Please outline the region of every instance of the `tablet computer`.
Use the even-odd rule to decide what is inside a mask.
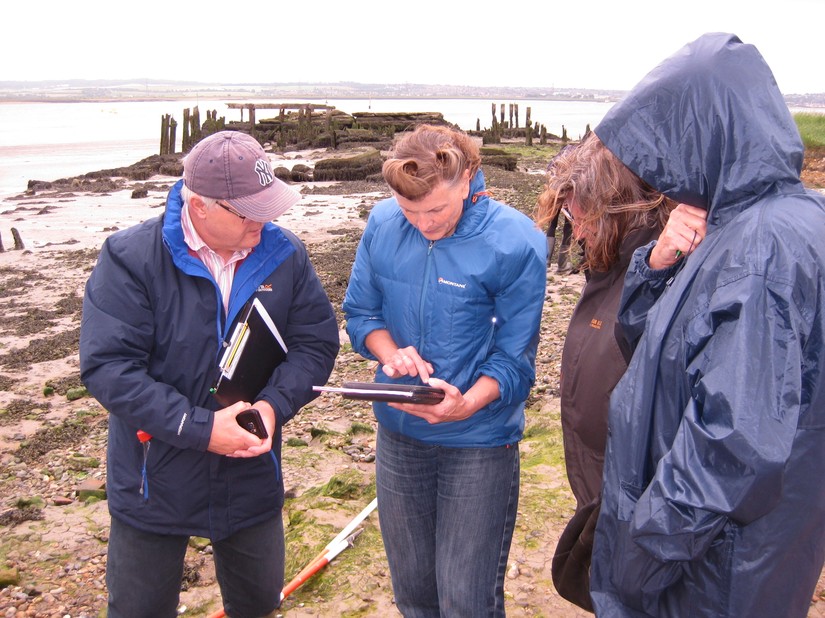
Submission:
[[[387,402],[406,403],[437,404],[444,399],[444,390],[424,385],[393,384],[360,382],[344,382],[342,387],[312,386],[316,392],[329,392],[340,393],[344,398],[352,399]]]

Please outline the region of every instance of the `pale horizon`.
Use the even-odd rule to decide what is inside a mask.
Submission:
[[[119,0],[89,0],[80,5],[50,0],[33,3],[13,3],[4,8],[5,35],[0,40],[0,53],[9,60],[0,72],[0,81],[34,81],[145,79],[221,84],[361,83],[627,91],[661,61],[705,32],[730,32],[758,48],[773,71],[783,94],[825,93],[825,71],[821,71],[821,26],[825,21],[825,2],[818,0],[732,0],[673,3],[650,0],[581,0],[576,3],[527,2],[485,5],[461,0],[449,3],[421,0],[410,11],[373,0],[364,0],[355,7],[319,0],[306,9],[279,10],[279,5],[237,5],[226,11],[215,10],[212,5],[185,0],[174,2],[145,0],[138,10]]]

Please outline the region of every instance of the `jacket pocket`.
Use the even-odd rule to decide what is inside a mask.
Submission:
[[[681,562],[659,560],[636,543],[630,533],[630,524],[638,500],[642,493],[642,489],[628,482],[621,482],[618,500],[618,520],[616,524],[615,552],[611,567],[611,579],[618,595],[624,604],[652,616],[663,615],[664,592],[678,582],[683,574],[683,566]]]
[[[652,616],[667,615],[663,610],[666,601],[665,592],[679,581],[683,574],[683,566],[681,562],[662,562],[635,543],[631,535],[629,522],[617,522],[614,559],[611,568],[611,578],[620,599],[628,606]]]

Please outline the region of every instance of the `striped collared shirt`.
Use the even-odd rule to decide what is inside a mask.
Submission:
[[[218,285],[220,290],[225,312],[228,312],[228,304],[236,265],[248,256],[252,249],[244,249],[235,251],[229,260],[225,260],[215,252],[204,242],[195,229],[189,213],[188,204],[181,211],[181,222],[185,241],[190,249],[205,265]]]

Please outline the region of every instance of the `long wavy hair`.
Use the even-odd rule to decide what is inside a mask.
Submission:
[[[465,170],[469,170],[471,180],[479,168],[481,161],[479,147],[473,139],[462,131],[442,126],[425,125],[417,126],[414,131],[403,136],[396,145],[390,158],[384,162],[382,169],[383,177],[395,193],[411,201],[416,201],[426,197],[435,187],[443,183],[452,185],[460,181]]]
[[[560,209],[574,197],[583,216],[575,222],[588,230],[585,251],[586,259],[584,267],[596,271],[607,271],[619,261],[621,245],[628,234],[639,229],[663,229],[670,213],[677,204],[654,189],[631,171],[605,147],[592,131],[576,146],[565,147],[551,162],[547,171],[545,187],[538,200],[534,215],[536,222],[543,227],[558,214]]]

